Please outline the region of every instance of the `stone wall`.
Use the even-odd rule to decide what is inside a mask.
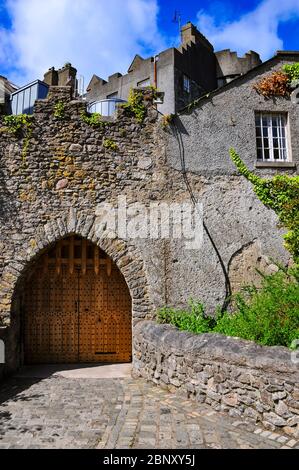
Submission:
[[[216,306],[222,305],[228,292],[226,275],[230,273],[233,286],[239,287],[239,280],[252,279],[252,272],[248,272],[248,264],[255,260],[263,268],[271,258],[287,264],[290,259],[282,244],[282,230],[277,229],[276,213],[265,208],[255,195],[250,184],[239,175],[229,159],[228,147],[234,145],[251,169],[255,166],[254,110],[283,111],[288,113],[294,164],[294,168],[258,169],[259,174],[268,176],[278,171],[295,172],[299,153],[298,106],[286,98],[267,102],[252,89],[252,85],[271,69],[269,64],[240,82],[230,85],[196,105],[191,112],[180,115],[171,127],[164,129],[152,101],[147,101],[147,116],[142,124],[122,109],[115,118],[99,126],[92,126],[81,117],[87,107],[85,102],[72,100],[70,87],[52,87],[46,100],[36,101],[31,131],[27,137],[8,133],[0,116],[0,324],[8,327],[8,346],[16,363],[20,348],[20,310],[18,300],[22,292],[22,280],[40,254],[61,238],[71,234],[83,236],[97,244],[114,260],[126,279],[133,302],[133,322],[153,318],[156,309],[165,305],[184,307],[190,298],[201,300],[206,304],[208,312],[214,313]],[[153,203],[191,203],[190,187],[197,201],[202,203],[205,226],[202,243],[198,249],[188,249],[184,239],[161,237],[128,239],[120,236],[109,242],[96,232],[95,227],[101,220],[98,210],[103,202],[117,207],[119,196],[126,196],[128,205],[142,203],[147,209]],[[61,117],[55,112],[57,103],[63,111]]]
[[[291,351],[283,347],[263,347],[252,342],[216,334],[195,335],[187,332],[181,332],[170,325],[159,325],[151,321],[138,323],[134,337],[134,375],[144,378],[172,391],[178,391],[187,397],[212,406],[215,410],[227,412],[234,417],[241,417],[254,422],[260,422],[270,430],[283,429],[286,433],[299,437],[299,376],[298,365],[291,361]]]

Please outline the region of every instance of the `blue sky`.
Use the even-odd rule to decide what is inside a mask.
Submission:
[[[0,74],[8,76],[11,80],[20,85],[37,78],[43,78],[43,73],[51,66],[60,67],[66,62],[71,62],[78,68],[79,74],[84,75],[86,85],[94,72],[104,78],[117,71],[125,73],[136,52],[145,57],[156,53],[166,48],[178,45],[179,38],[178,25],[172,22],[175,10],[180,12],[183,24],[191,20],[213,44],[216,50],[230,48],[241,55],[251,49],[260,53],[263,60],[269,59],[278,49],[299,50],[299,0],[193,0],[189,1],[173,0],[42,0],[0,0]]]

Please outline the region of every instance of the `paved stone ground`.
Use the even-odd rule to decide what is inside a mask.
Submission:
[[[299,443],[289,437],[275,434],[230,418],[215,411],[206,405],[201,405],[167,392],[140,379],[97,379],[79,378],[73,379],[54,375],[40,380],[26,377],[14,377],[0,385],[0,448],[166,448],[299,448]]]

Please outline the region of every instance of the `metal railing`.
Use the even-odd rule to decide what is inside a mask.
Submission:
[[[118,98],[114,98],[112,99],[105,99],[96,101],[89,103],[88,108],[88,112],[91,113],[98,113],[102,115],[103,116],[112,116],[115,114],[117,107],[118,104],[127,102],[125,100]]]

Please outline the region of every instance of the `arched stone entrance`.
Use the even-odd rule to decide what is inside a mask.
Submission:
[[[24,282],[21,329],[23,333],[24,363],[62,363],[91,362],[130,362],[132,353],[132,309],[130,293],[123,276],[115,264],[107,254],[96,245],[84,238],[73,235],[60,240],[43,254],[28,273]]]
[[[24,362],[23,345],[23,325],[20,320],[25,317],[22,308],[24,300],[24,284],[41,256],[55,245],[58,241],[73,235],[82,237],[93,243],[106,253],[122,274],[128,287],[132,304],[131,316],[132,314],[133,336],[134,334],[134,325],[141,320],[153,318],[154,311],[149,292],[149,283],[141,253],[135,244],[122,239],[106,237],[104,231],[99,230],[100,220],[93,214],[88,215],[78,210],[71,208],[69,210],[54,218],[46,224],[41,224],[36,227],[35,232],[22,242],[22,247],[16,251],[14,257],[4,270],[0,282],[0,321],[4,327],[1,334],[5,336],[6,358],[5,370],[10,372],[15,370]]]

